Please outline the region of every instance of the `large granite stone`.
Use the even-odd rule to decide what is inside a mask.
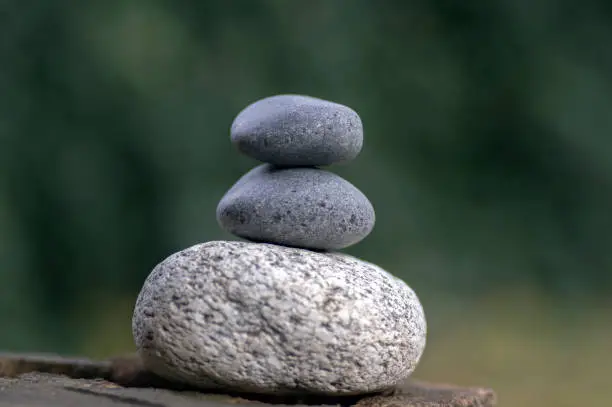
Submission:
[[[215,241],[194,246],[172,255],[156,266],[145,282],[136,304],[133,320],[133,335],[146,368],[166,379],[204,388],[220,388],[264,394],[292,394],[356,395],[388,389],[407,378],[414,370],[425,347],[426,325],[423,309],[415,293],[403,282],[375,265],[344,254],[311,252],[307,250],[257,243]]]

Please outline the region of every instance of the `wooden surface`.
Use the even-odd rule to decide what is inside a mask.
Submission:
[[[220,407],[238,404],[303,405],[358,407],[485,407],[495,406],[496,398],[492,390],[481,388],[467,388],[427,383],[411,380],[384,394],[354,397],[280,397],[245,394],[216,394],[183,388],[159,378],[145,370],[136,356],[129,356],[103,361],[40,355],[0,354],[0,407],[84,406],[91,407],[137,406],[142,407],[191,406]]]

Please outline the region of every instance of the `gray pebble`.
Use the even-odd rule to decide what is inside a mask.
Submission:
[[[146,367],[164,378],[203,388],[233,390],[260,393],[350,395],[384,390],[406,379],[418,364],[426,343],[426,323],[423,309],[415,293],[402,281],[375,265],[344,254],[324,253],[259,243],[214,241],[194,246],[172,255],[156,266],[145,282],[135,307],[132,329],[136,345]]]
[[[344,248],[359,242],[371,232],[375,223],[375,212],[368,198],[352,184],[335,174],[321,169],[305,167],[280,169],[268,164],[263,164],[253,169],[242,177],[223,197],[217,207],[217,219],[221,227],[232,234],[249,240],[319,250],[334,250]]]
[[[231,127],[231,140],[241,152],[257,160],[281,166],[322,166],[354,159],[359,153],[363,144],[363,130],[362,123],[357,113],[346,106],[316,98],[298,95],[279,95],[262,99],[246,107],[235,119]]]

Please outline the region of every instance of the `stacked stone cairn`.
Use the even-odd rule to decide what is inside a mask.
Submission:
[[[319,167],[352,160],[359,154],[363,143],[362,123],[357,113],[344,105],[299,95],[279,95],[260,100],[246,107],[236,118],[231,128],[231,140],[242,153],[263,162],[239,179],[220,201],[216,218],[223,229],[247,241],[213,241],[193,246],[172,255],[157,265],[146,280],[136,303],[133,320],[133,335],[139,353],[147,369],[169,380],[208,390],[284,395],[358,395],[387,390],[403,381],[414,371],[424,350],[426,339],[426,324],[423,309],[413,290],[402,281],[374,264],[337,252],[362,240],[372,231],[375,220],[374,209],[366,196],[343,178]]]

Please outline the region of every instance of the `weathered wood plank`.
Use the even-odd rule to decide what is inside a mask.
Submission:
[[[99,407],[131,406],[148,407],[164,407],[168,406],[185,407],[220,407],[237,404],[284,405],[301,406],[305,405],[359,407],[490,407],[496,404],[496,396],[492,390],[481,388],[471,388],[434,384],[411,380],[384,394],[355,397],[313,397],[287,396],[280,397],[246,394],[218,394],[186,389],[164,380],[146,371],[136,356],[121,357],[103,361],[45,355],[15,354],[0,354],[0,407],[84,406]]]

